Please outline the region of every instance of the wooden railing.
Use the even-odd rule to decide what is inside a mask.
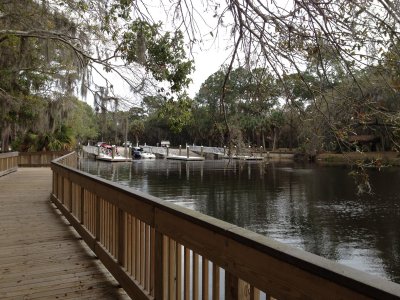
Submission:
[[[11,152],[7,153],[0,153],[0,176],[2,176],[8,174],[17,170],[18,166],[18,152]]]
[[[45,151],[41,152],[19,152],[18,161],[18,165],[21,167],[42,167],[49,166],[51,165],[51,161],[66,154],[70,152],[71,151]]]
[[[62,164],[73,166],[76,162],[76,156],[66,156],[52,163],[53,177],[53,185],[52,200],[99,258],[133,299],[260,299],[260,296],[267,299],[365,299],[369,298],[384,299],[400,299],[400,285],[381,279],[277,242],[260,235],[227,223],[166,202],[151,196],[85,173]]]

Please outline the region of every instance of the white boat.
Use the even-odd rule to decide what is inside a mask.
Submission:
[[[116,162],[127,162],[132,160],[123,156],[117,155],[113,157],[110,155],[105,154],[101,154],[97,156],[96,155],[96,159],[105,161]]]
[[[117,148],[114,147],[115,151],[113,156],[113,146],[107,145],[106,143],[102,143],[98,146],[99,148],[99,153],[96,157],[96,159],[105,161],[114,162],[124,162],[131,161],[131,158],[128,158],[123,156],[118,153]]]
[[[156,158],[155,154],[147,152],[142,152],[141,155],[141,159],[154,159]]]
[[[133,147],[133,157],[136,159],[155,159],[156,157],[154,153],[147,152],[142,149],[144,148],[138,147]]]

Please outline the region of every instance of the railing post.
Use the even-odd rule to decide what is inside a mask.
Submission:
[[[164,290],[165,286],[164,288],[163,271],[164,262],[163,259],[163,237],[162,233],[161,233],[156,230],[155,231],[155,257],[154,266],[155,270],[154,281],[155,281],[154,286],[154,296],[156,300],[160,300],[163,299]]]

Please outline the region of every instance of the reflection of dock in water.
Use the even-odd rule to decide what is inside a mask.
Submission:
[[[165,158],[171,160],[190,161],[202,161],[206,159],[204,157],[194,156],[177,156],[173,155],[175,156],[169,156]]]
[[[259,156],[248,156],[246,155],[242,156],[232,155],[234,156],[229,157],[231,156],[224,156],[224,159],[228,159],[241,160],[263,160],[263,157]]]

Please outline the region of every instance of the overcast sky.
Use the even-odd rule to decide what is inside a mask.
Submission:
[[[190,96],[193,98],[198,91],[201,85],[207,78],[218,70],[222,64],[225,64],[229,53],[225,48],[220,45],[215,45],[206,50],[200,51],[194,54],[195,64],[195,70],[191,77],[193,82],[190,85],[188,91]]]

